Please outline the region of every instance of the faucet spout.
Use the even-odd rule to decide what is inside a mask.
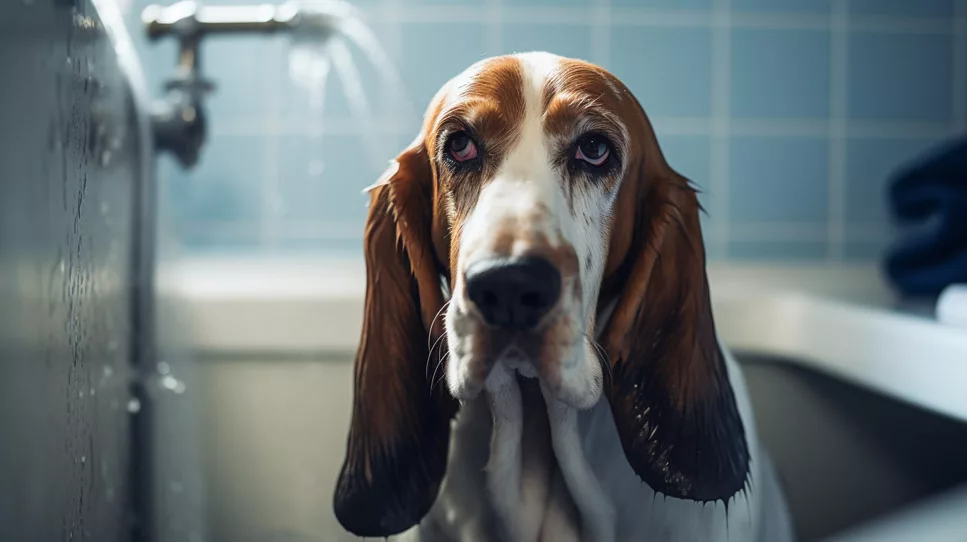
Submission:
[[[200,45],[206,36],[248,34],[271,34],[281,32],[298,32],[322,41],[338,31],[343,21],[357,16],[354,7],[343,0],[318,0],[314,2],[298,2],[294,0],[281,4],[272,4],[233,6],[204,6],[196,0],[183,0],[169,6],[151,5],[142,10],[142,22],[151,41],[173,36],[179,43],[177,75],[165,84],[169,95],[158,106],[153,116],[155,143],[160,150],[172,152],[184,167],[189,168],[196,164],[206,137],[206,124],[203,104],[204,98],[215,86],[201,75]]]

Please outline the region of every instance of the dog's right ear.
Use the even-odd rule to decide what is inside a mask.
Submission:
[[[435,253],[432,232],[434,203],[433,172],[421,137],[397,157],[397,159],[369,191],[371,199],[365,233],[366,290],[363,329],[355,362],[353,412],[344,463],[337,482],[334,497],[334,513],[344,528],[360,537],[385,537],[402,532],[419,523],[435,502],[445,471],[449,447],[450,421],[458,408],[444,385],[432,388],[426,365],[436,365],[446,349],[443,326],[436,317],[444,304],[440,275],[446,270]]]

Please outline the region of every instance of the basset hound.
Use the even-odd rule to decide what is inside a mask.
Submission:
[[[658,541],[667,542],[783,542],[793,537],[784,496],[759,440],[742,371],[718,339],[712,315],[696,189],[666,162],[647,116],[629,89],[608,71],[588,62],[537,52],[482,59],[444,85],[430,103],[420,133],[372,187],[365,233],[366,288],[363,329],[355,362],[352,418],[344,462],[334,492],[334,512],[344,529],[359,536],[423,541],[592,542]]]

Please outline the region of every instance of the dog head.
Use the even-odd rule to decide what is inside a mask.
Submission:
[[[744,487],[748,473],[748,448],[716,336],[710,305],[697,197],[689,182],[666,163],[649,120],[636,98],[617,78],[596,65],[543,53],[528,53],[481,60],[443,86],[429,106],[420,133],[372,188],[365,242],[367,285],[364,329],[356,360],[354,408],[346,459],[336,488],[335,514],[347,529],[362,536],[385,536],[414,526],[433,504],[446,467],[450,420],[460,401],[472,399],[488,387],[496,366],[539,379],[547,394],[577,409],[589,408],[607,395],[627,460],[637,474],[655,490],[671,496],[704,501],[726,499]]]

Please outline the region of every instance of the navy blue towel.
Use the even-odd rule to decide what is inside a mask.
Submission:
[[[886,256],[886,272],[891,281],[905,294],[913,296],[935,296],[950,284],[967,282],[967,138],[949,144],[900,171],[891,183],[889,197],[894,217],[902,224],[920,225],[923,230],[897,243]]]

